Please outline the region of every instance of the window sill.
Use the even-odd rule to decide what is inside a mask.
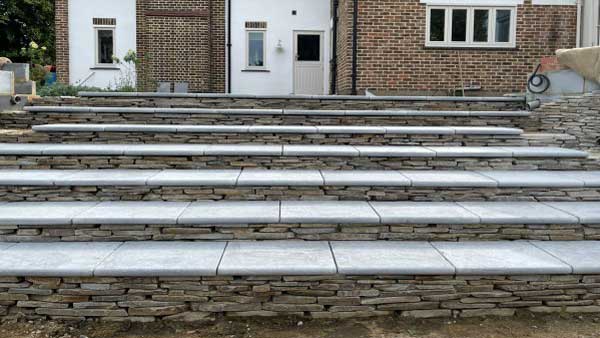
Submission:
[[[95,66],[90,68],[90,70],[120,70],[120,68],[115,66],[111,66],[107,65],[108,66]]]
[[[482,46],[430,46],[426,45],[422,47],[426,50],[472,50],[495,51],[517,51],[520,49],[517,47],[509,47],[511,46],[504,47]]]
[[[267,69],[243,69],[242,72],[253,72],[264,73],[268,73],[271,71]]]

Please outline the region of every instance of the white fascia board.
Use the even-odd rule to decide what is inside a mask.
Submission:
[[[515,6],[523,4],[523,0],[420,0],[420,4],[421,3],[429,5],[448,6],[492,6],[496,7],[509,6]],[[574,0],[537,0],[540,1],[576,1]]]
[[[532,0],[532,4],[535,5],[562,5],[573,6],[577,4],[577,0]]]

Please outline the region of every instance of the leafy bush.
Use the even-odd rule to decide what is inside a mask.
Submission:
[[[83,91],[105,91],[107,90],[95,87],[77,86],[68,85],[57,83],[49,86],[44,86],[38,89],[37,94],[40,96],[77,96],[78,92]]]

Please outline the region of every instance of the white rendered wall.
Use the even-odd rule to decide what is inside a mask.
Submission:
[[[115,84],[115,80],[119,77],[120,71],[111,69],[95,69],[95,42],[93,18],[116,18],[115,41],[115,55],[122,59],[129,49],[136,51],[136,0],[104,0],[100,1],[80,0],[69,0],[69,54],[70,80],[71,84],[77,84],[90,75],[94,73],[83,85],[105,88]]]
[[[238,94],[280,94],[284,95],[293,93],[293,75],[294,55],[293,34],[294,30],[317,31],[322,31],[324,37],[323,46],[324,86],[326,92],[329,86],[330,39],[330,0],[232,0],[231,18],[232,16],[231,31],[232,55],[231,84],[232,92]],[[246,61],[246,32],[245,25],[246,21],[264,21],[268,23],[266,35],[266,69],[270,72],[244,72]],[[280,39],[282,43],[283,51],[278,51],[277,46]],[[297,10],[297,15],[292,15],[293,10]]]

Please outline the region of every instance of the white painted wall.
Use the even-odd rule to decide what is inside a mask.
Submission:
[[[93,69],[95,65],[95,42],[93,18],[116,18],[116,25],[115,34],[116,48],[115,52],[116,56],[122,59],[129,49],[136,51],[136,11],[135,0],[104,0],[100,1],[80,0],[69,0],[69,54],[70,80],[71,84],[76,84],[94,73],[83,85],[105,88],[115,83],[120,74],[120,70]]]
[[[231,17],[232,17],[231,30],[232,55],[231,84],[232,92],[238,94],[293,94],[293,73],[294,55],[293,34],[294,30],[323,31],[324,35],[324,87],[327,92],[329,85],[329,65],[331,49],[330,36],[330,0],[232,0]],[[246,32],[245,25],[246,21],[266,21],[268,24],[266,36],[266,67],[270,72],[242,72],[245,68],[246,42]],[[280,52],[276,48],[280,39],[284,50]],[[297,10],[297,16],[292,15],[293,10]]]
[[[583,8],[582,19],[583,23],[582,36],[582,47],[587,47],[594,46],[598,45],[598,36],[599,32],[598,30],[600,11],[600,0],[583,0]]]

